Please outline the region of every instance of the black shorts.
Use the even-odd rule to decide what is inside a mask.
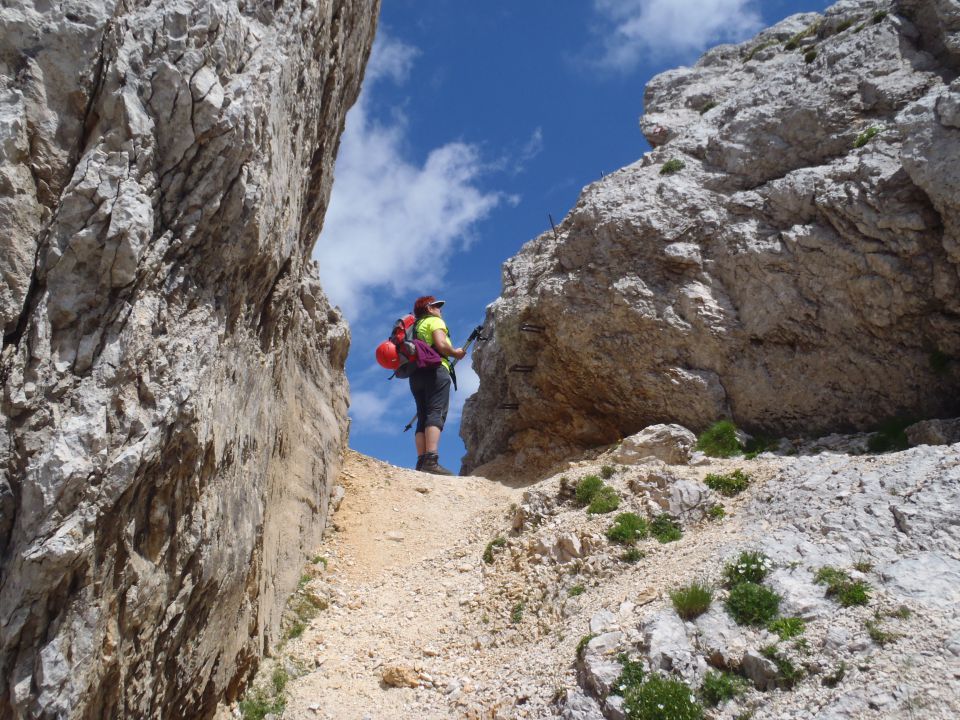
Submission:
[[[449,396],[451,384],[450,374],[443,365],[433,368],[425,368],[419,369],[412,374],[409,379],[411,391],[415,399],[417,412],[416,433],[424,432],[426,427],[431,426],[443,429],[449,406]]]

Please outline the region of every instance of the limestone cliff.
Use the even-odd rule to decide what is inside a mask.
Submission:
[[[503,266],[503,295],[488,308],[487,328],[495,338],[474,354],[481,390],[467,402],[462,429],[468,470],[506,453],[520,465],[546,461],[622,437],[655,422],[677,422],[697,430],[726,415],[749,429],[778,433],[810,433],[871,426],[890,416],[933,417],[958,414],[960,399],[960,85],[960,12],[951,0],[905,0],[894,3],[846,0],[824,13],[794,15],[743,44],[719,46],[705,54],[694,67],[668,71],[654,78],[646,89],[641,127],[654,149],[639,161],[585,188],[576,206],[556,229],[533,240]]]
[[[47,2],[15,0],[0,7],[0,321],[4,328],[0,464],[0,717],[54,718],[209,717],[221,696],[235,697],[277,629],[282,602],[295,584],[302,554],[321,532],[346,430],[347,390],[343,369],[350,332],[322,293],[309,254],[323,221],[344,114],[355,99],[374,32],[379,0],[307,0],[298,3],[213,0]]]

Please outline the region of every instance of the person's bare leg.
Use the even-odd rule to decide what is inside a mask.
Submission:
[[[417,453],[418,456],[422,456],[425,452],[426,443],[425,442],[425,434],[422,432],[416,432],[415,435],[415,441]]]
[[[425,429],[425,442],[424,451],[427,453],[437,453],[441,432],[440,428],[433,426],[427,426]]]

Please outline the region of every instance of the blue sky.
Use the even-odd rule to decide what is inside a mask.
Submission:
[[[500,265],[526,242],[549,228],[549,214],[559,223],[576,201],[582,187],[608,173],[635,161],[650,149],[637,126],[646,82],[662,70],[695,62],[703,51],[721,42],[739,42],[792,13],[824,10],[830,3],[808,0],[489,0],[479,4],[454,0],[383,0],[378,34],[360,98],[347,117],[325,226],[314,251],[324,288],[350,321],[353,341],[346,368],[351,387],[351,448],[408,468],[416,461],[412,435],[401,430],[415,411],[406,381],[392,380],[375,362],[373,350],[421,293],[447,299],[444,315],[456,344],[462,343],[500,291]],[[459,365],[460,390],[451,396],[451,413],[440,446],[441,462],[456,470],[465,451],[458,432],[462,403],[478,386],[468,358]]]

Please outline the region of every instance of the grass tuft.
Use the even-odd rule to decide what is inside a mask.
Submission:
[[[644,552],[636,548],[630,548],[620,555],[620,560],[629,564],[634,564],[646,557]]]
[[[777,667],[778,671],[776,681],[778,686],[782,689],[792,689],[804,677],[804,673],[802,669],[796,667],[790,659],[779,654],[775,646],[766,646],[760,650],[761,654],[773,662]]]
[[[737,495],[749,487],[751,480],[750,476],[739,469],[733,471],[725,474],[708,474],[704,481],[707,486],[712,489],[727,497],[732,497]]]
[[[257,688],[247,693],[244,698],[239,704],[239,709],[243,720],[262,720],[269,714],[279,715],[285,709],[286,701],[284,697],[274,698],[269,697],[263,689]]]
[[[605,485],[598,475],[587,475],[580,480],[576,485],[575,494],[576,500],[578,505],[583,506],[589,505],[595,495]]]
[[[587,509],[587,513],[592,514],[604,514],[612,512],[618,508],[620,499],[615,490],[610,486],[604,485],[593,496]]]
[[[585,651],[587,646],[592,639],[596,637],[596,634],[592,633],[582,636],[576,647],[576,654],[578,658],[582,657]]]
[[[576,597],[583,594],[585,591],[585,586],[581,584],[577,584],[569,588],[567,593],[569,597]]]
[[[613,524],[606,532],[607,538],[613,542],[625,545],[632,545],[639,539],[643,539],[647,537],[649,533],[649,527],[646,520],[631,512],[625,512],[617,515]]]
[[[506,539],[502,537],[498,537],[489,542],[486,547],[482,556],[483,561],[487,564],[493,564],[494,560],[494,550],[496,549],[503,548],[506,544]]]
[[[814,48],[805,53],[804,58],[805,63],[809,64],[815,61],[818,54]]]
[[[726,513],[723,505],[718,504],[714,504],[708,509],[707,513],[707,517],[711,520],[717,521],[721,520],[725,517]]]
[[[815,576],[815,583],[826,586],[826,596],[834,598],[842,607],[862,606],[868,603],[871,590],[869,584],[863,581],[853,581],[847,572],[828,566],[824,566],[818,570]]]
[[[617,660],[621,665],[621,672],[611,687],[611,692],[617,695],[624,696],[629,692],[637,688],[644,681],[644,672],[642,663],[630,660],[626,653],[621,653],[617,656]]]
[[[736,436],[736,428],[732,421],[726,420],[721,420],[712,425],[700,435],[695,448],[702,451],[707,455],[712,457],[727,458],[741,454],[743,450]]]
[[[713,597],[713,591],[709,586],[699,583],[692,583],[669,593],[674,608],[680,618],[686,621],[692,620],[706,612],[709,608]]]
[[[872,16],[871,21],[872,24],[879,24],[888,16],[888,12],[882,10],[877,12]]]
[[[650,534],[662,544],[679,540],[682,536],[682,531],[680,525],[664,512],[653,519],[650,525]]]
[[[611,466],[605,465],[601,467],[600,473],[603,480],[607,480],[611,478],[615,473],[615,469]]]
[[[844,678],[846,671],[846,666],[845,662],[841,661],[833,672],[823,677],[821,683],[824,687],[832,688],[836,687]]]
[[[783,618],[778,618],[768,623],[767,628],[770,632],[777,634],[781,640],[787,640],[802,635],[806,629],[806,623],[802,618],[796,617],[785,617]]]
[[[872,126],[858,135],[853,144],[853,147],[857,149],[861,148],[867,144],[872,138],[879,134],[880,130],[877,126]]]
[[[518,624],[522,621],[524,606],[523,602],[518,602],[511,608],[510,621],[513,624]]]
[[[777,616],[781,599],[779,595],[764,586],[751,582],[742,582],[734,587],[731,591],[725,605],[728,612],[739,625],[765,626]]]
[[[747,688],[746,680],[733,673],[727,672],[709,671],[704,678],[700,691],[700,696],[705,705],[709,707],[714,707],[745,692]]]
[[[880,626],[880,616],[878,612],[873,620],[865,620],[864,625],[872,642],[880,647],[884,647],[898,640],[901,636],[897,633],[883,630]]]
[[[717,107],[718,103],[712,100],[704,104],[699,110],[699,114],[703,115],[713,108]]]

